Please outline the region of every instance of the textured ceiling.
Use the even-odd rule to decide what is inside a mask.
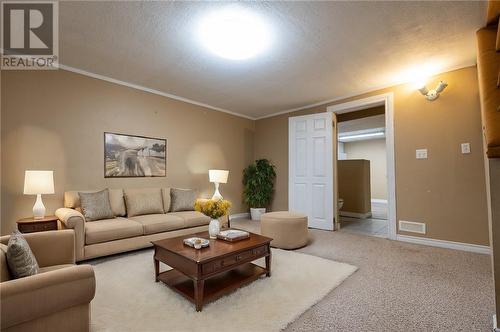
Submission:
[[[422,64],[432,63],[436,72],[475,64],[475,31],[485,24],[486,2],[276,2],[242,2],[236,5],[253,10],[272,26],[273,44],[267,52],[249,60],[235,61],[220,58],[205,51],[196,39],[195,28],[200,17],[212,10],[234,4],[222,2],[60,2],[60,60],[64,65],[142,86],[255,118],[328,100],[356,94],[402,82],[405,78],[403,73]]]

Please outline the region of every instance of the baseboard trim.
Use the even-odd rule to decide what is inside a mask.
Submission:
[[[250,213],[246,212],[248,213],[244,213],[232,214],[229,216],[231,220],[237,219],[241,219],[246,218],[247,220],[250,216]]]
[[[484,254],[491,254],[491,248],[488,246],[457,242],[427,238],[404,235],[397,234],[396,240],[404,242],[444,248]]]
[[[382,204],[388,204],[388,200],[384,199],[371,199],[372,204],[373,203]]]
[[[339,211],[340,216],[350,217],[354,218],[365,219],[369,218],[373,215],[372,214],[371,212],[365,213],[358,213],[346,211]]]

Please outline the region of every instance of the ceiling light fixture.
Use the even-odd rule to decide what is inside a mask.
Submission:
[[[237,60],[244,60],[255,56],[268,48],[271,41],[271,34],[269,28],[262,19],[255,14],[242,8],[232,6],[219,11],[214,11],[201,20],[198,30],[198,36],[203,45],[211,52],[226,59]]]
[[[349,140],[365,138],[380,137],[385,135],[385,133],[383,132],[376,132],[372,133],[360,134],[353,135],[339,136],[339,141],[345,141]]]

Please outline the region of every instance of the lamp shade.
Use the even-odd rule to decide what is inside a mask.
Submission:
[[[209,170],[209,181],[213,183],[227,183],[229,171],[227,170]]]
[[[24,193],[29,195],[34,194],[53,194],[54,190],[53,171],[44,171],[26,170],[25,172]]]

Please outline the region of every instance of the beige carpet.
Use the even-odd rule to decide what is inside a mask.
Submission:
[[[273,250],[271,278],[262,278],[216,301],[205,306],[202,312],[196,313],[193,305],[161,283],[154,283],[153,251],[149,249],[99,260],[93,261],[97,283],[96,296],[92,303],[92,331],[257,331],[278,331],[286,326],[340,284],[356,270],[354,266],[296,252],[279,250]]]
[[[348,233],[323,231],[310,229],[310,244],[298,251],[305,253],[358,266],[358,271],[303,314],[285,329],[285,331],[340,331],[344,332],[358,331],[383,332],[398,331],[468,331],[491,331],[494,311],[494,290],[492,277],[490,256],[454,250],[431,247]],[[239,220],[231,223],[233,227],[245,228],[256,232],[260,232],[260,223],[247,220]]]

